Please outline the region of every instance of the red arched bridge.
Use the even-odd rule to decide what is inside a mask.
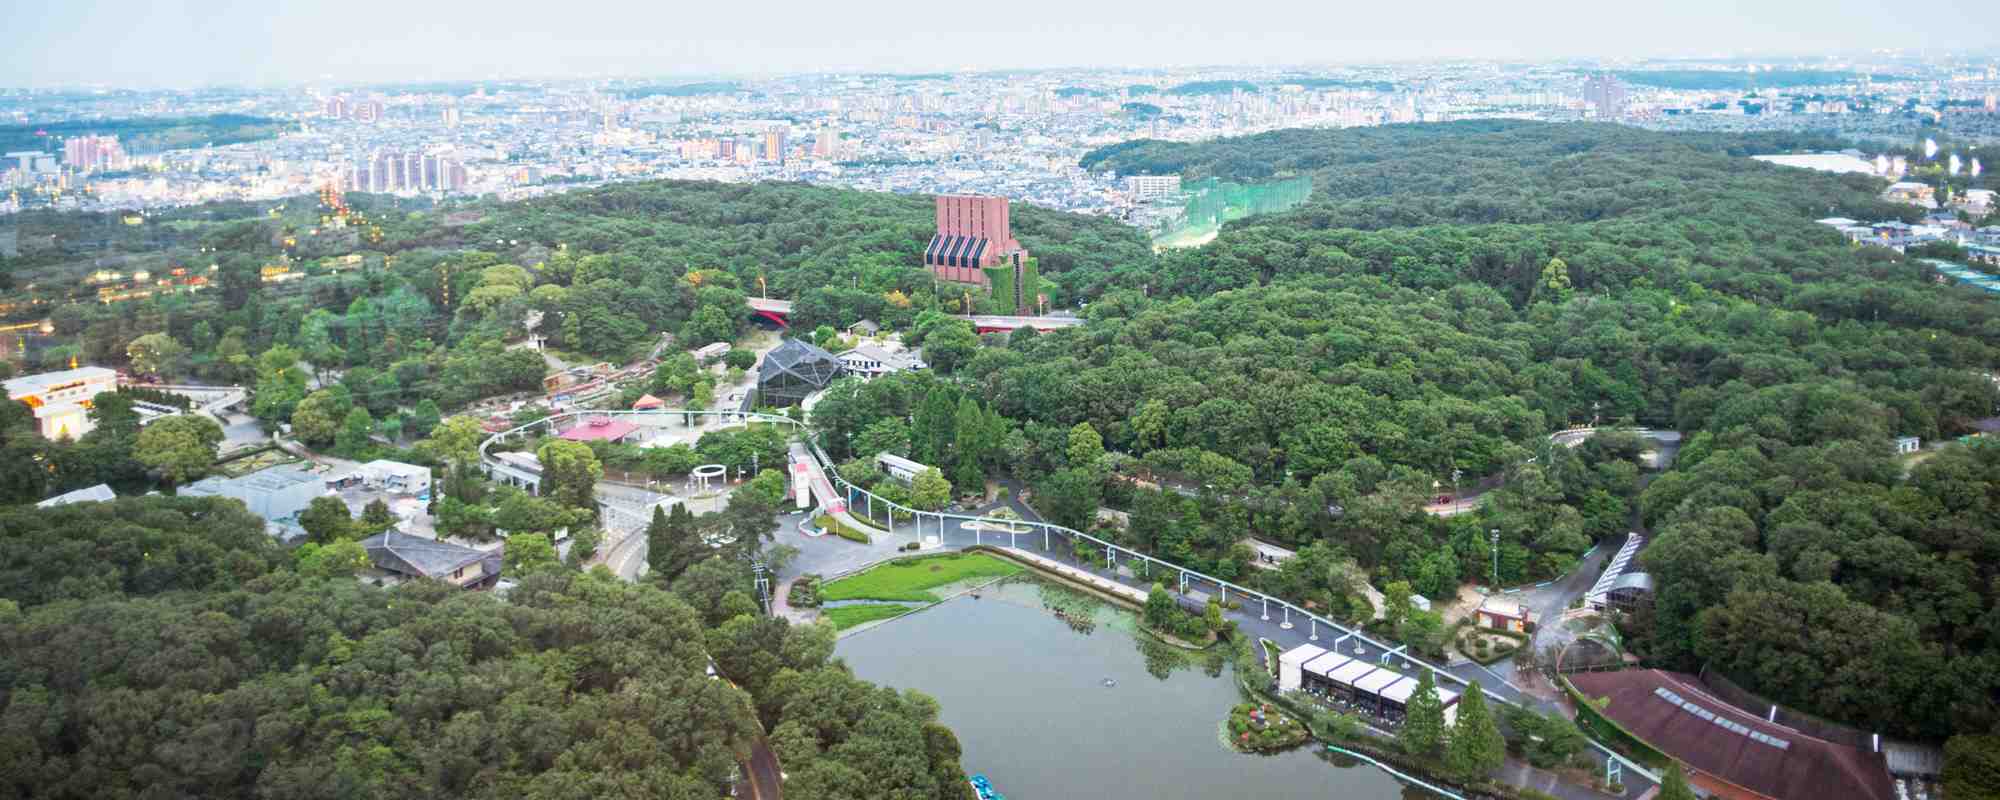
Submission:
[[[1024,327],[1031,327],[1044,332],[1062,328],[1075,327],[1084,324],[1084,319],[1067,316],[1030,316],[972,315],[963,317],[971,322],[978,333],[1009,332]],[[789,316],[793,308],[793,301],[759,298],[750,298],[748,302],[754,313],[783,328],[789,328]]]

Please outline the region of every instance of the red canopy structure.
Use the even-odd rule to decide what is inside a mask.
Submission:
[[[615,420],[608,417],[596,417],[589,419],[586,423],[569,428],[560,434],[560,438],[572,441],[605,441],[618,442],[638,428],[636,424],[621,420]]]

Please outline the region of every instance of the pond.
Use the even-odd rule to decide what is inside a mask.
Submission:
[[[1367,765],[1340,765],[1314,747],[1266,756],[1239,754],[1223,744],[1222,723],[1240,695],[1224,659],[1172,649],[1136,632],[1133,614],[1041,580],[1022,576],[842,639],[836,651],[861,678],[892,687],[917,689],[940,700],[943,720],[960,737],[966,771],[988,775],[996,789],[1014,800],[1054,798],[1337,798],[1357,800],[1433,797]]]

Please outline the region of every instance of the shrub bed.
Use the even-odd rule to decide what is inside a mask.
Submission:
[[[787,596],[787,603],[791,606],[797,608],[811,608],[821,606],[819,591],[820,576],[816,574],[806,574],[794,581],[791,586]]]
[[[1289,749],[1304,743],[1311,737],[1306,725],[1279,711],[1270,704],[1238,704],[1232,709],[1228,723],[1231,743],[1241,749],[1254,752],[1270,752]]]

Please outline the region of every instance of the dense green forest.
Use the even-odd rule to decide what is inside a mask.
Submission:
[[[735,767],[766,734],[788,772],[786,794],[804,798],[966,798],[956,742],[929,697],[872,687],[832,658],[832,628],[795,626],[755,613],[746,565],[713,557],[684,572],[672,591],[554,567],[527,574],[505,598],[424,581],[384,590],[353,579],[354,564],[307,549],[287,554],[263,533],[263,521],[230,500],[129,497],[112,503],[0,510],[0,762],[0,794],[13,797],[610,797],[713,798],[725,793]],[[727,682],[705,675],[711,659]]]
[[[61,152],[60,140],[84,135],[116,135],[127,153],[138,154],[209,145],[223,145],[273,138],[287,128],[287,123],[273,119],[237,114],[217,114],[197,117],[153,117],[0,125],[0,151],[36,150]]]
[[[1820,135],[1672,135],[1606,125],[1479,122],[1267,134],[1202,143],[1130,142],[1085,155],[1089,168],[1248,182],[1304,177],[1314,189],[1303,206],[1228,223],[1209,246],[1153,254],[1140,232],[1116,222],[1015,205],[1014,224],[1064,306],[1087,300],[1087,327],[980,336],[948,313],[983,307],[981,297],[935,289],[918,258],[933,225],[930,200],[786,184],[629,183],[519,203],[405,207],[388,198],[348,197],[353,224],[331,229],[308,200],[231,219],[192,217],[163,234],[169,259],[216,264],[207,290],[108,306],[71,302],[49,308],[53,341],[20,357],[34,365],[142,360],[164,375],[251,382],[259,417],[313,429],[335,446],[355,428],[423,437],[444,411],[492,394],[534,390],[544,366],[532,352],[506,349],[532,317],[559,353],[628,360],[671,332],[682,347],[733,339],[750,324],[745,296],[795,298],[799,330],[877,319],[925,350],[932,372],[838,385],[814,411],[822,442],[856,480],[896,492],[864,459],[887,449],[939,467],[948,487],[924,486],[924,506],[1001,475],[1023,481],[1044,513],[1071,526],[1092,526],[1100,504],[1131,513],[1120,542],[1358,620],[1370,615],[1358,582],[1402,582],[1433,598],[1490,575],[1486,531],[1500,529],[1499,582],[1526,583],[1564,573],[1592,543],[1621,539],[1635,511],[1656,535],[1644,561],[1662,579],[1657,613],[1628,620],[1627,641],[1653,663],[1683,670],[1710,665],[1786,704],[1893,733],[1931,737],[1989,729],[2000,716],[2000,563],[1991,541],[1992,452],[1941,453],[1908,475],[1889,452],[1891,437],[1954,438],[1994,412],[2000,324],[1989,298],[1936,283],[1929,267],[1881,248],[1854,248],[1815,217],[1912,218],[1914,209],[1878,202],[1879,180],[1775,168],[1743,156],[1838,146]],[[1625,420],[1687,433],[1677,466],[1640,493],[1641,440],[1607,435],[1575,449],[1546,447],[1545,433],[1571,424]],[[669,472],[704,449],[767,452],[771,441],[712,441],[658,456],[600,447],[592,461]],[[1453,486],[1504,477],[1481,511],[1442,519],[1421,513],[1425,500]],[[1240,541],[1250,533],[1301,549],[1282,571],[1251,571]],[[47,286],[88,247],[0,263]],[[700,397],[701,377],[673,359],[646,388]],[[1433,653],[1442,634],[1434,615],[1413,614],[1392,632]],[[11,438],[17,454],[64,455],[129,443],[89,438],[48,452]],[[32,478],[9,497],[97,482],[79,466],[73,479]],[[275,265],[307,276],[275,285],[257,276]],[[495,514],[513,498],[499,494],[467,504]]]
[[[1118,364],[1122,344],[1159,351],[1187,327],[1211,353],[1184,357],[1200,371],[1203,404],[1228,399],[1233,374],[1259,393],[1284,385],[1282,361],[1264,353],[1303,350],[1323,363],[1313,392],[1360,386],[1371,399],[1436,398],[1411,410],[1444,417],[1443,429],[1412,426],[1392,411],[1351,412],[1332,428],[1367,456],[1437,476],[1445,463],[1504,463],[1513,427],[1623,418],[1683,430],[1691,437],[1674,470],[1649,486],[1639,503],[1658,535],[1643,560],[1661,581],[1657,613],[1631,622],[1630,641],[1654,663],[1689,670],[1708,664],[1785,703],[1883,731],[1931,737],[1988,729],[2000,716],[2000,556],[1994,540],[1992,449],[1967,448],[1941,454],[1906,477],[1888,447],[1893,436],[1955,437],[1995,411],[1996,313],[1985,297],[1935,284],[1925,266],[1877,248],[1855,248],[1809,220],[1832,213],[1871,220],[1910,212],[1875,202],[1876,181],[1769,168],[1739,155],[1824,146],[1809,136],[1675,136],[1609,126],[1470,123],[1341,131],[1295,131],[1201,144],[1127,143],[1085,157],[1092,167],[1250,179],[1306,173],[1315,179],[1314,199],[1292,212],[1235,222],[1209,247],[1167,255],[1143,275],[1108,275],[1106,287],[1145,282],[1155,291],[1208,297],[1145,327],[1148,307],[1189,300],[1109,300],[1094,304],[1090,331],[1044,338],[1037,348],[1066,344],[1095,364]],[[1268,482],[1299,470],[1283,429],[1305,424],[1294,400],[1283,415],[1206,416],[1250,425],[1215,438]],[[1368,309],[1395,319],[1401,330],[1350,336],[1346,352],[1314,336],[1368,319]],[[1114,442],[1144,401],[1115,402],[1098,419]],[[1277,298],[1303,297],[1277,306],[1292,329],[1261,327]],[[1350,292],[1378,286],[1349,304],[1299,292]],[[1468,417],[1455,422],[1442,398],[1466,404]],[[1403,373],[1406,389],[1370,375]],[[1239,450],[1246,441],[1284,460]],[[1392,425],[1399,439],[1365,438]],[[1116,372],[1146,374],[1143,359]]]
[[[411,208],[391,198],[351,196],[346,227],[323,226],[331,210],[302,197],[269,207],[231,206],[172,212],[143,227],[119,225],[100,215],[38,216],[21,221],[25,229],[56,238],[52,250],[0,261],[0,274],[34,290],[54,332],[13,354],[22,372],[79,361],[125,365],[139,337],[163,333],[162,356],[144,372],[256,386],[258,416],[274,425],[309,407],[317,423],[362,406],[374,434],[421,436],[441,411],[496,394],[537,390],[545,367],[537,354],[500,345],[519,338],[532,317],[550,346],[584,359],[633,360],[671,332],[685,348],[734,339],[751,324],[744,298],[757,293],[797,300],[794,323],[805,329],[869,319],[904,326],[920,311],[987,309],[987,299],[963,291],[938,292],[919,264],[934,219],[929,199],[783,184],[745,185],[662,182],[624,185],[516,204]],[[1151,258],[1142,234],[1117,222],[1022,207],[1014,215],[1016,231],[1055,282],[1055,301],[1067,303],[1066,276],[1107,273],[1115,261]],[[201,290],[112,305],[95,303],[92,280],[106,252],[123,253],[158,273],[210,264]],[[260,278],[273,269],[304,277],[277,285]],[[314,373],[335,385],[309,394],[307,377]],[[334,424],[315,424],[321,440],[332,440]]]

